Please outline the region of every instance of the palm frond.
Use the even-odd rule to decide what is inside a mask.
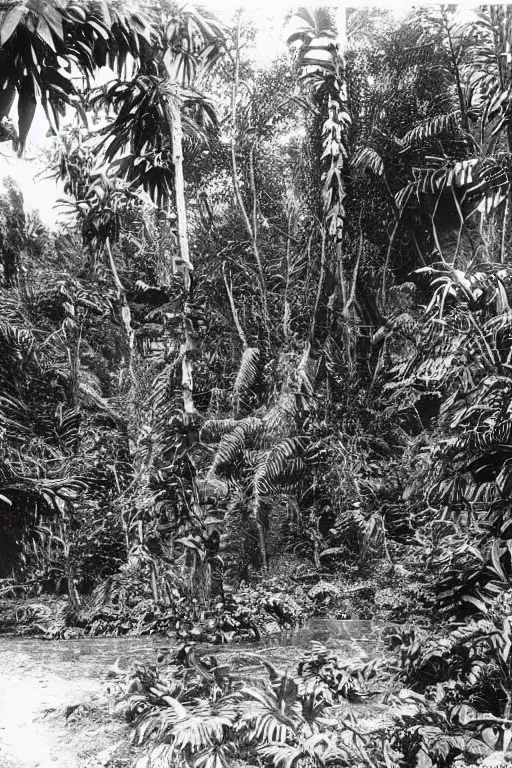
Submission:
[[[262,431],[263,425],[262,419],[255,417],[247,417],[239,420],[234,418],[218,419],[207,419],[203,424],[201,428],[200,435],[201,440],[207,443],[217,442],[225,435],[238,427],[242,428],[245,433],[249,438]]]
[[[246,438],[246,434],[243,426],[237,425],[233,429],[222,436],[208,474],[212,475],[220,469],[230,470],[231,473],[242,454],[245,444]]]
[[[293,433],[295,427],[295,423],[297,412],[297,399],[294,393],[282,392],[279,396],[276,403],[268,410],[263,419],[265,426],[265,430],[270,439],[278,436]]]
[[[384,165],[382,157],[377,151],[370,147],[360,147],[354,154],[351,160],[351,165],[356,174],[362,174],[368,170],[375,174],[377,176],[382,176],[384,172]]]
[[[268,450],[262,451],[257,461],[251,482],[255,498],[259,499],[275,490],[281,483],[291,478],[294,472],[299,472],[303,465],[297,461],[304,450],[304,440],[295,436],[294,438],[285,438]]]
[[[456,110],[446,114],[441,114],[423,121],[405,134],[399,141],[404,150],[419,146],[426,143],[432,138],[444,133],[452,133],[460,128],[460,121],[461,115],[460,110]]]
[[[185,747],[193,753],[198,752],[222,743],[226,730],[232,725],[236,715],[234,711],[230,713],[226,711],[221,714],[213,712],[208,704],[199,705],[187,717],[177,721],[172,729],[173,745],[173,750],[179,754]]]
[[[463,204],[468,208],[463,217],[468,220],[478,211],[484,219],[488,216],[506,199],[511,183],[510,171],[505,157],[498,156],[480,159],[472,158],[448,164],[442,162],[431,168],[414,168],[412,172],[413,179],[394,196],[397,206],[401,211],[407,206],[414,195],[418,200],[422,194],[433,195],[439,200],[442,194],[451,189],[457,195],[459,210]]]

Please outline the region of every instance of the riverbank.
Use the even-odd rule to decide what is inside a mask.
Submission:
[[[312,617],[323,618],[402,622],[406,618],[416,624],[428,623],[432,600],[428,599],[430,586],[419,579],[402,552],[402,562],[394,565],[377,560],[362,574],[350,578],[314,572],[297,573],[283,566],[280,572],[250,584],[241,584],[237,589],[226,587],[225,602],[210,606],[208,611],[203,611],[195,599],[176,593],[173,604],[138,594],[148,585],[140,573],[130,573],[130,579],[122,571],[98,585],[91,595],[82,596],[79,610],[72,610],[67,596],[39,594],[0,599],[0,635],[7,633],[19,636],[43,636],[49,639],[75,639],[81,637],[111,637],[177,633],[182,641],[221,644],[255,639],[301,625]]]
[[[161,648],[179,645],[178,637],[155,635],[111,637],[83,637],[87,629],[66,625],[70,607],[66,597],[41,595],[0,601],[0,658],[0,765],[4,768],[127,768],[135,763],[137,748],[131,745],[132,731],[121,714],[112,713],[110,692],[117,681],[108,674],[119,668],[126,670],[135,662],[147,662],[158,667],[157,657],[166,657]],[[259,642],[232,643],[209,648],[220,664],[246,673],[249,667],[261,673],[260,664],[242,659],[245,651],[294,674],[299,660],[312,641],[320,642],[345,659],[375,658],[381,648],[379,607],[383,618],[388,577],[377,585],[360,584],[352,585],[319,580],[312,586],[296,588],[295,598],[308,606],[306,624],[278,633],[277,611],[283,606],[280,597],[283,591],[265,584],[256,589],[251,586],[240,598],[241,611],[251,607],[250,617],[257,613],[263,631]],[[325,618],[325,614],[334,616],[363,615],[364,619],[345,620]],[[268,627],[276,629],[264,635]],[[395,572],[398,581],[403,574]]]
[[[310,619],[302,628],[252,643],[197,647],[195,657],[172,653],[177,641],[164,637],[81,638],[74,640],[47,640],[35,637],[0,637],[0,768],[131,768],[163,742],[161,733],[150,740],[153,725],[165,721],[171,727],[175,719],[166,717],[173,709],[193,720],[195,709],[208,720],[207,709],[223,697],[231,717],[245,719],[252,696],[274,711],[275,697],[288,692],[285,703],[298,718],[295,706],[306,707],[308,691],[315,690],[327,718],[319,724],[332,744],[355,751],[353,761],[341,764],[390,768],[385,755],[396,755],[395,764],[401,768],[440,768],[444,766],[509,766],[512,755],[500,736],[507,736],[503,720],[485,685],[486,679],[501,680],[504,675],[500,662],[502,645],[493,641],[505,635],[506,628],[489,620],[448,627],[439,632],[379,624],[369,620]],[[279,736],[251,731],[257,749],[278,749]],[[479,653],[485,674],[476,681],[473,666],[464,668],[464,661],[473,649]],[[230,692],[238,691],[236,712],[230,708]],[[299,718],[292,736],[300,747]],[[476,695],[483,704],[476,710]]]

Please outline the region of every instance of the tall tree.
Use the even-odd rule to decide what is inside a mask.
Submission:
[[[320,274],[316,304],[312,319],[310,338],[312,344],[318,339],[319,326],[323,324],[322,335],[324,341],[329,335],[332,322],[332,308],[336,295],[340,292],[343,311],[344,352],[350,369],[354,366],[354,345],[351,330],[351,317],[354,301],[359,262],[357,262],[351,281],[347,279],[343,249],[345,218],[346,177],[349,154],[351,119],[348,101],[344,55],[346,32],[346,10],[342,5],[336,18],[330,8],[300,8],[296,15],[299,27],[288,39],[289,46],[300,42],[296,63],[300,79],[310,94],[320,120],[315,129],[321,134],[321,153],[319,158],[321,197],[321,231],[322,235]]]
[[[343,204],[346,193],[344,175],[349,149],[349,132],[351,121],[348,104],[343,55],[345,33],[344,12],[340,9],[337,20],[342,26],[342,30],[337,30],[332,12],[325,8],[300,8],[296,15],[299,22],[299,28],[288,37],[288,45],[300,42],[296,63],[301,81],[312,94],[315,103],[321,112],[322,155],[320,159],[321,168],[323,217],[327,235],[336,241],[342,241],[345,211]]]
[[[137,72],[131,82],[116,82],[107,86],[93,98],[93,102],[115,107],[116,117],[104,130],[99,154],[111,163],[111,172],[120,174],[132,189],[142,186],[159,206],[167,211],[169,225],[177,224],[177,254],[169,250],[169,266],[162,281],[172,293],[172,302],[175,309],[175,354],[171,360],[167,360],[154,383],[149,416],[153,447],[142,458],[144,482],[161,482],[160,467],[165,467],[166,476],[172,478],[163,491],[164,496],[174,482],[170,500],[174,528],[179,531],[183,516],[194,518],[194,526],[201,528],[194,464],[192,454],[197,438],[197,413],[193,396],[193,361],[197,354],[201,310],[196,303],[194,268],[189,246],[184,158],[187,142],[203,140],[216,124],[216,116],[211,101],[202,94],[196,86],[224,52],[226,28],[206,11],[199,13],[193,6],[165,5],[155,32],[157,42],[153,56],[140,60]]]

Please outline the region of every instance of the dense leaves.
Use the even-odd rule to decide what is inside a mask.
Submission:
[[[1,307],[0,314],[0,491],[3,577],[48,590],[67,589],[71,603],[66,622],[89,634],[172,631],[185,641],[224,642],[297,625],[308,611],[341,617],[382,615],[427,626],[391,633],[389,664],[345,659],[317,646],[304,660],[296,677],[273,670],[265,683],[241,686],[222,667],[186,654],[163,681],[150,669],[140,669],[126,694],[138,745],[150,744],[153,761],[219,766],[238,760],[257,765],[463,766],[510,745],[510,624],[512,445],[510,210],[510,9],[491,7],[465,14],[452,7],[418,9],[402,18],[381,10],[300,9],[288,31],[291,53],[257,67],[248,55],[254,31],[242,15],[229,30],[204,10],[152,4],[147,15],[105,3],[11,3],[0,19],[0,117],[5,119],[18,102],[18,150],[24,147],[37,103],[43,103],[54,132],[67,121],[47,159],[53,173],[66,184],[68,224],[51,233],[24,212],[21,194],[11,182],[0,200]],[[390,721],[369,733],[335,708],[377,696],[374,681],[392,690]],[[109,83],[92,89],[95,69],[110,64]],[[79,107],[81,125],[66,106]]]
[[[18,151],[23,151],[34,116],[37,103],[41,102],[53,130],[57,131],[67,105],[79,103],[77,90],[71,75],[73,66],[86,78],[91,78],[96,68],[108,63],[122,71],[128,56],[138,56],[143,46],[149,47],[151,43],[150,29],[142,14],[125,12],[116,7],[109,7],[106,3],[94,2],[79,5],[60,0],[49,2],[10,2],[1,12],[0,31],[0,89],[2,96],[0,107],[0,120],[10,114],[16,94],[18,98]]]

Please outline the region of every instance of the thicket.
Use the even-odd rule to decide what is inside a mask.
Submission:
[[[245,633],[256,637],[268,620],[290,627],[308,612],[407,619],[425,627],[397,634],[394,675],[412,690],[399,724],[377,743],[355,732],[353,743],[314,724],[321,708],[333,704],[323,689],[320,704],[296,682],[278,677],[260,693],[204,692],[213,730],[191,740],[189,764],[228,765],[217,753],[219,734],[237,734],[229,748],[249,750],[258,764],[471,765],[497,746],[506,753],[510,740],[510,658],[512,326],[510,246],[511,114],[510,9],[503,5],[461,12],[452,7],[418,9],[401,18],[381,9],[301,9],[288,19],[289,52],[262,68],[250,56],[255,29],[241,15],[227,28],[208,12],[168,3],[128,5],[90,2],[79,6],[57,1],[4,4],[0,13],[0,137],[22,153],[38,101],[44,106],[55,139],[46,166],[65,183],[68,220],[52,232],[24,212],[20,192],[10,180],[0,198],[1,307],[0,312],[0,573],[3,595],[22,590],[66,591],[71,605],[62,621],[94,634],[177,629],[184,639],[228,640]],[[182,747],[188,701],[168,711],[162,741]],[[279,729],[253,728],[254,707],[271,705],[285,718]],[[94,73],[108,63],[112,81],[95,88]],[[366,588],[347,601],[353,582]]]

